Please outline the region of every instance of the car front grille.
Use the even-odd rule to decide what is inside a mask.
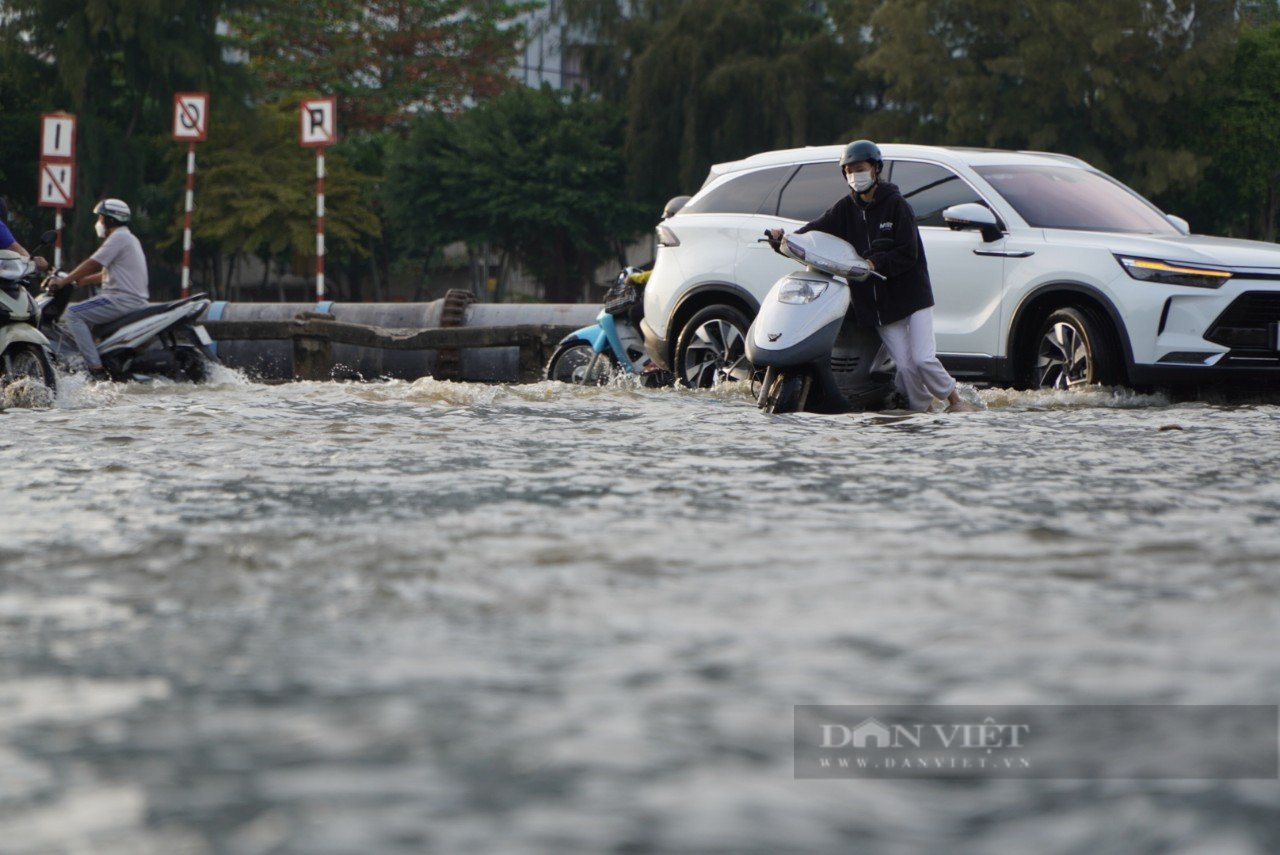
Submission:
[[[1273,352],[1270,326],[1275,323],[1280,323],[1280,292],[1246,292],[1238,297],[1214,322],[1205,336],[1207,340],[1241,351]]]

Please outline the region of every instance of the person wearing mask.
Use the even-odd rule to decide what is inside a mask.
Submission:
[[[102,284],[99,296],[68,306],[61,322],[64,328],[73,338],[91,376],[96,380],[110,379],[104,369],[92,335],[93,325],[103,324],[144,308],[148,305],[149,281],[145,256],[140,242],[128,227],[131,217],[129,206],[119,199],[105,199],[96,205],[93,212],[98,218],[94,228],[103,243],[96,252],[65,276],[50,283],[54,289],[79,285]]]
[[[0,196],[0,249],[7,249],[29,258],[30,254],[15,238],[8,224],[10,217],[7,202],[4,198]],[[47,269],[48,263],[44,258],[36,257],[35,262],[37,270],[43,271]]]
[[[948,412],[974,411],[978,408],[960,397],[957,383],[937,359],[932,314],[934,299],[922,240],[912,208],[894,184],[882,181],[883,160],[879,147],[871,141],[861,140],[848,144],[839,163],[852,192],[796,233],[818,230],[849,242],[885,280],[872,277],[861,283],[850,283],[854,312],[859,324],[874,325],[896,366],[896,384],[913,410],[928,411],[935,398],[948,402]],[[777,228],[770,233],[775,240],[782,239],[783,231]]]

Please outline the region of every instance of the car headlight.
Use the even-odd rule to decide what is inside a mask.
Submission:
[[[828,287],[828,283],[808,280],[791,280],[783,286],[779,294],[779,302],[797,305],[811,303],[823,294]]]
[[[1203,288],[1219,288],[1233,276],[1230,271],[1197,265],[1176,263],[1153,259],[1116,255],[1116,259],[1132,278],[1143,281]]]

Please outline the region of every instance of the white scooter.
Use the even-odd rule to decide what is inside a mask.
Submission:
[[[857,326],[850,314],[851,295],[848,283],[879,276],[848,242],[821,232],[784,235],[780,241],[766,238],[778,253],[806,266],[781,278],[771,289],[747,334],[746,356],[754,367],[765,371],[757,399],[758,406],[770,414],[803,411],[826,413],[880,410],[892,406],[894,369],[874,328]]]
[[[105,369],[113,379],[147,381],[159,376],[198,383],[207,380],[212,366],[218,364],[209,334],[198,321],[212,302],[203,293],[185,299],[164,303],[153,304],[115,320],[93,327],[92,332]],[[69,304],[72,289],[68,287],[54,292],[47,289],[35,300],[41,311],[40,327],[50,341],[57,361],[69,370],[81,366],[83,361],[71,336],[56,325]],[[62,275],[54,271],[50,277]]]
[[[51,342],[39,331],[40,309],[25,285],[36,278],[37,268],[33,260],[10,250],[0,250],[0,382],[2,387],[26,377],[45,385],[52,391],[56,391],[56,376],[52,363]]]

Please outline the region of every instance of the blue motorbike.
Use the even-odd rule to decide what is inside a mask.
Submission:
[[[547,380],[586,385],[605,385],[618,374],[639,376],[646,386],[654,387],[671,384],[673,376],[662,370],[647,355],[639,325],[643,315],[643,290],[648,277],[647,271],[629,267],[621,272],[615,285],[606,293],[604,305],[595,324],[568,335],[559,343],[548,363],[545,374]]]

